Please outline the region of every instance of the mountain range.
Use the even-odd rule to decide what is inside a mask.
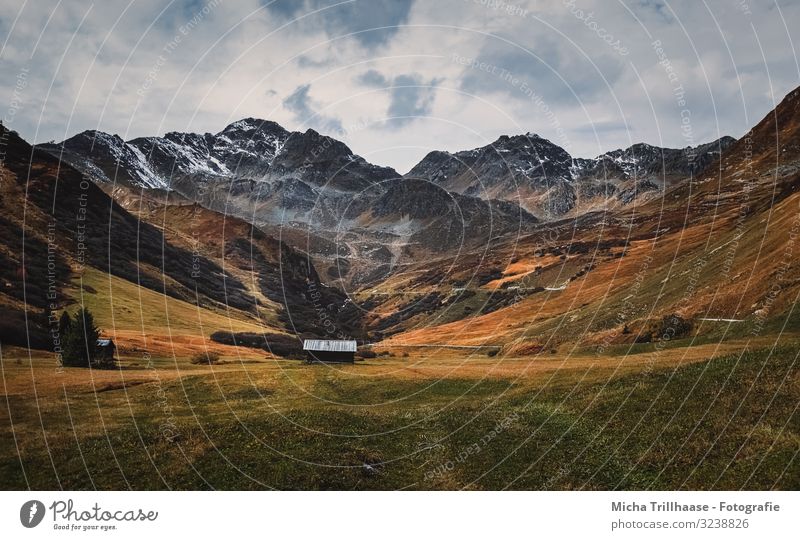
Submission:
[[[552,221],[592,211],[635,205],[654,197],[682,178],[702,173],[735,140],[729,136],[694,148],[670,149],[638,144],[590,159],[575,158],[555,144],[534,134],[501,137],[489,146],[453,154],[434,150],[405,175],[370,163],[354,153],[342,142],[311,130],[293,133],[270,121],[248,118],[232,123],[216,134],[168,133],[163,137],[146,137],[123,141],[119,136],[88,130],[57,144],[42,145],[43,149],[76,168],[101,186],[167,190],[206,207],[247,220],[269,232],[292,238],[321,265],[333,264],[343,255],[358,262],[358,271],[337,277],[352,285],[363,284],[394,271],[408,261],[461,247],[470,248],[486,244],[491,238],[515,233],[538,221]]]
[[[403,178],[424,179],[450,192],[486,200],[512,201],[539,218],[557,218],[597,201],[613,200],[627,204],[647,191],[656,191],[688,175],[698,175],[736,140],[728,136],[709,143],[682,149],[661,148],[642,143],[605,153],[593,159],[575,158],[559,146],[535,134],[504,136],[481,148],[454,153],[432,151],[403,177],[391,168],[373,165],[353,153],[344,143],[310,129],[305,132],[290,132],[272,121],[248,118],[232,123],[216,134],[168,133],[163,137],[146,137],[123,141],[119,136],[88,130],[57,144],[41,146],[100,183],[119,184],[132,187],[170,189],[204,204],[232,205],[234,212],[254,211],[246,217],[270,224],[298,221],[324,227],[341,225],[340,221],[355,219]],[[249,203],[238,204],[242,194]],[[405,207],[403,201],[398,201],[400,211]]]
[[[431,152],[406,175],[366,162],[341,142],[313,131],[291,132],[272,122],[249,118],[231,124],[217,134],[176,133],[127,141],[101,132],[83,132],[61,143],[32,146],[2,127],[4,146],[0,259],[4,313],[0,340],[46,348],[51,313],[77,302],[97,305],[101,324],[122,325],[121,342],[131,348],[148,347],[165,323],[162,317],[145,333],[126,304],[148,301],[147,311],[197,312],[204,337],[217,331],[309,336],[339,334],[374,340],[483,344],[488,340],[520,355],[569,341],[587,344],[626,343],[650,332],[654,320],[667,315],[694,321],[696,332],[713,332],[706,319],[746,320],[764,327],[792,306],[800,287],[800,268],[785,252],[797,225],[797,189],[800,182],[800,91],[796,90],[739,141],[726,137],[694,148],[668,149],[639,144],[590,159],[574,158],[552,142],[532,134],[501,137],[491,145],[458,153]]]

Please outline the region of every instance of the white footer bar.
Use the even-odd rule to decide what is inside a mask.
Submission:
[[[800,495],[794,492],[446,492],[24,492],[1,492],[2,514],[0,529],[4,538],[169,538],[172,534],[184,539],[295,538],[322,538],[330,540],[437,538],[480,539],[577,537],[590,538],[796,538]]]

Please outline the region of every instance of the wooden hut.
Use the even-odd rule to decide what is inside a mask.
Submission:
[[[306,339],[303,344],[303,350],[306,352],[307,362],[312,363],[354,363],[354,356],[357,349],[357,343],[353,340],[316,340]]]
[[[98,339],[96,343],[94,362],[98,364],[106,364],[115,362],[116,347],[112,339]]]

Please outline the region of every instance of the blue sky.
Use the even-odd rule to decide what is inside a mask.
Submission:
[[[535,132],[567,148],[575,156],[587,157],[642,141],[674,148],[705,142],[727,134],[738,137],[770,111],[783,96],[800,84],[796,47],[800,1],[630,1],[376,0],[178,1],[95,2],[0,0],[0,64],[4,122],[31,141],[61,140],[85,129],[101,129],[127,138],[176,131],[218,132],[231,121],[250,116],[274,120],[295,131],[313,128],[341,139],[368,160],[406,171],[431,149],[458,150],[486,145],[502,134]]]

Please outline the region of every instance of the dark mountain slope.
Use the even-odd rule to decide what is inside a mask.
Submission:
[[[49,153],[32,147],[14,133],[3,129],[1,133],[5,159],[1,170],[3,179],[0,195],[4,217],[0,223],[4,233],[0,249],[3,264],[0,300],[7,315],[2,338],[3,342],[28,346],[18,341],[30,336],[32,346],[53,346],[46,336],[48,328],[47,312],[60,309],[69,301],[65,288],[87,268],[98,269],[138,285],[199,306],[239,310],[257,315],[261,298],[268,298],[276,304],[297,303],[310,285],[321,287],[316,272],[308,259],[256,230],[237,222],[237,229],[244,237],[236,236],[215,254],[205,253],[187,233],[181,237],[165,234],[163,224],[138,219],[75,169],[63,163]],[[225,269],[225,260],[247,261],[259,283],[258,292],[244,283],[245,275],[237,276]],[[326,289],[323,298],[330,304],[345,302],[337,293]],[[304,331],[309,331],[311,305],[307,302],[298,309],[305,308]],[[212,219],[204,214],[195,221],[208,227]],[[27,314],[29,332],[24,331]],[[226,219],[220,215],[217,221],[224,223]]]
[[[592,159],[574,159],[561,147],[535,134],[503,136],[492,144],[472,150],[452,154],[436,151],[429,154],[406,175],[427,178],[448,190],[489,199],[501,199],[520,202],[524,208],[541,217],[552,219],[566,214],[590,210],[595,203],[630,204],[641,194],[654,191],[701,172],[735,141],[728,136],[711,143],[682,149],[668,149],[640,143],[623,150],[615,150]]]

